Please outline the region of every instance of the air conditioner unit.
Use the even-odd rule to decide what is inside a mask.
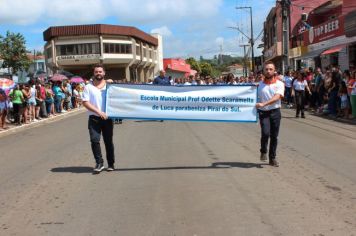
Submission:
[[[303,21],[307,21],[308,15],[307,13],[302,13],[301,16],[301,20]]]

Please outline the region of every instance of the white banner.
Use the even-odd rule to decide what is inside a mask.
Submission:
[[[107,89],[106,108],[107,115],[111,118],[136,119],[180,120],[191,121],[210,121],[233,122],[257,122],[257,118],[255,105],[257,100],[257,87],[252,85],[220,86],[168,86],[146,85],[124,84],[110,84]]]

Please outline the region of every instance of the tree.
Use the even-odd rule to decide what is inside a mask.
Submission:
[[[7,37],[1,37],[0,35],[0,56],[3,60],[4,61],[2,65],[3,68],[10,68],[13,74],[14,74],[20,70],[26,70],[30,67],[31,62],[27,56],[26,51],[25,43],[26,43],[25,39],[23,35],[19,33],[14,33],[7,31],[6,36]]]
[[[201,69],[199,63],[194,59],[196,58],[191,57],[185,60],[187,64],[188,63],[191,67],[191,69],[195,70],[199,73],[201,73]]]
[[[200,62],[201,71],[201,75],[204,76],[212,76],[213,72],[213,69],[211,64],[206,62],[202,62],[201,64]]]

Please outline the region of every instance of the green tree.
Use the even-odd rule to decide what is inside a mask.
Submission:
[[[196,58],[191,57],[185,60],[187,64],[188,63],[191,67],[191,69],[195,70],[199,73],[201,73],[201,69],[199,63],[194,59]]]
[[[212,76],[213,74],[213,69],[211,64],[207,62],[202,62],[201,64],[200,62],[201,71],[201,75],[204,76]]]
[[[31,62],[27,56],[26,51],[26,45],[25,47],[26,42],[24,37],[22,34],[18,33],[13,33],[8,31],[7,30],[6,37],[1,37],[0,35],[0,56],[4,61],[2,65],[3,68],[10,68],[13,74],[14,74],[20,70],[26,70],[30,67]]]

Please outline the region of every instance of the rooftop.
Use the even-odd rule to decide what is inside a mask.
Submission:
[[[91,25],[83,25],[61,26],[56,26],[50,27],[44,31],[43,36],[45,41],[49,41],[53,38],[63,36],[71,36],[92,35],[119,35],[130,36],[137,39],[141,40],[152,45],[157,46],[158,44],[158,39],[134,27],[126,26],[113,25],[101,24],[93,24]]]

